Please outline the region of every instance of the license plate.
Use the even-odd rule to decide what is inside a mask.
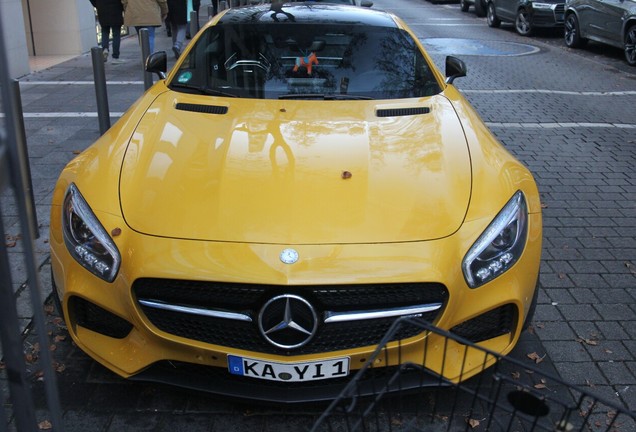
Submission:
[[[228,355],[228,369],[231,374],[274,381],[301,382],[343,377],[349,375],[349,357],[345,357],[311,362],[305,362],[283,363],[237,356],[232,355]]]

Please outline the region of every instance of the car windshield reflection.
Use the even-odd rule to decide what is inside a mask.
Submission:
[[[392,99],[430,96],[439,93],[441,89],[426,60],[409,34],[399,29],[382,27],[277,23],[258,25],[223,24],[211,27],[198,39],[172,80],[170,88],[175,91],[248,98],[267,99],[291,98],[296,99],[316,99],[316,95],[325,100],[360,99]]]

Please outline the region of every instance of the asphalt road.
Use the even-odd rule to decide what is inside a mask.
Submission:
[[[423,0],[375,0],[375,7],[393,11],[407,22],[430,52],[437,65],[443,69],[445,55],[455,55],[467,62],[468,76],[455,82],[503,144],[532,170],[538,182],[544,207],[544,241],[540,297],[532,332],[526,333],[512,358],[526,362],[632,410],[636,409],[636,110],[636,69],[625,65],[620,51],[592,44],[587,50],[567,50],[559,34],[545,30],[532,39],[518,36],[509,25],[493,30],[472,12],[462,14],[458,4],[432,4]],[[71,343],[60,320],[54,314],[48,315],[66,431],[177,430],[295,431],[307,429],[327,407],[322,405],[284,407],[256,405],[162,386],[121,380],[90,360]],[[27,132],[39,219],[46,232],[51,189],[62,165],[95,139],[97,120],[79,114],[95,110],[93,89],[87,85],[92,79],[84,57],[21,80]],[[108,73],[125,84],[108,86],[112,112],[123,112],[140,93],[138,69],[107,65]],[[28,365],[35,387],[40,419],[47,419],[36,360]],[[43,286],[49,289],[46,236],[37,245],[42,261]],[[32,332],[25,341],[27,354],[38,354]],[[15,236],[15,217],[4,215],[9,234]],[[47,80],[78,81],[70,86],[48,86]],[[72,117],[58,114],[64,109],[80,113]],[[129,44],[122,51],[124,59],[136,45]],[[160,47],[167,39],[159,32],[157,42]],[[13,259],[13,270],[20,270],[18,260]],[[527,356],[534,354],[543,360],[539,363]],[[17,281],[16,292],[23,286]]]

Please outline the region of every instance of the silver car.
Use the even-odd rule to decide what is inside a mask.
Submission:
[[[636,66],[636,0],[567,0],[565,15],[565,42],[568,47],[577,48],[584,46],[588,39],[623,49],[627,63],[632,66]]]

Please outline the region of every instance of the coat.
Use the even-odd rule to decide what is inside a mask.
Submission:
[[[189,19],[188,12],[188,0],[167,0],[169,11],[168,19],[172,24],[177,25],[186,25]]]
[[[168,14],[168,8],[166,0],[121,0],[124,8],[124,24],[127,26],[163,26],[162,19]]]
[[[92,5],[97,9],[97,13],[100,26],[119,27],[123,24],[123,6],[120,0],[90,0]]]

